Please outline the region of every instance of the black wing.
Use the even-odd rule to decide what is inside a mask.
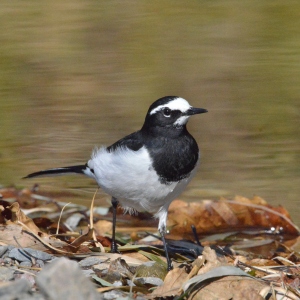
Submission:
[[[121,139],[110,146],[106,149],[110,152],[112,152],[116,150],[116,149],[121,147],[128,148],[134,151],[138,151],[139,149],[143,147],[143,144],[144,146],[140,132],[141,131],[137,131]]]

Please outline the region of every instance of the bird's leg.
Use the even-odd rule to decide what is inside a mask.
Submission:
[[[115,237],[116,225],[116,220],[117,208],[119,201],[114,197],[112,197],[111,204],[112,202],[113,216],[112,233],[112,240],[111,249],[111,253],[118,253],[118,249]]]
[[[163,228],[159,230],[160,232],[163,243],[165,254],[167,262],[167,267],[168,271],[172,270],[173,268],[171,260],[170,260],[167,248],[167,244],[165,238],[165,228]]]

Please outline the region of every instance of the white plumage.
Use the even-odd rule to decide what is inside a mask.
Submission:
[[[155,217],[160,219],[159,230],[165,230],[166,224],[167,211],[170,204],[173,200],[181,194],[196,172],[196,167],[190,176],[178,182],[173,182],[166,184],[162,184],[159,177],[153,168],[151,158],[147,150],[144,146],[136,152],[128,148],[120,147],[111,153],[104,146],[101,149],[95,150],[87,164],[89,168],[86,169],[86,175],[95,179],[100,187],[108,194],[116,198],[124,209],[130,213],[132,209],[141,212],[146,211],[155,215]],[[90,169],[94,170],[93,174]]]

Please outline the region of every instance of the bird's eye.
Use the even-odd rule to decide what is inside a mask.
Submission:
[[[171,115],[171,109],[167,108],[166,107],[163,111],[165,117],[170,117]]]

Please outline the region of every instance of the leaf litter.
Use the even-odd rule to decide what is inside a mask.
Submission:
[[[95,195],[90,209],[83,206],[64,202],[64,195],[54,198],[35,188],[31,190],[27,189],[6,188],[0,189],[0,299],[3,294],[31,299],[71,299],[72,295],[78,298],[82,296],[89,299],[215,299],[300,299],[300,245],[299,230],[283,206],[273,207],[260,197],[249,199],[239,196],[233,199],[207,200],[189,203],[179,200],[174,200],[169,209],[167,242],[174,269],[167,273],[162,243],[157,232],[156,222],[151,215],[141,214],[134,216],[124,215],[122,209],[118,210],[117,229],[120,254],[110,252],[111,238],[111,212],[104,208],[93,208]],[[63,275],[49,277],[50,273]],[[86,290],[80,282],[85,282]]]

